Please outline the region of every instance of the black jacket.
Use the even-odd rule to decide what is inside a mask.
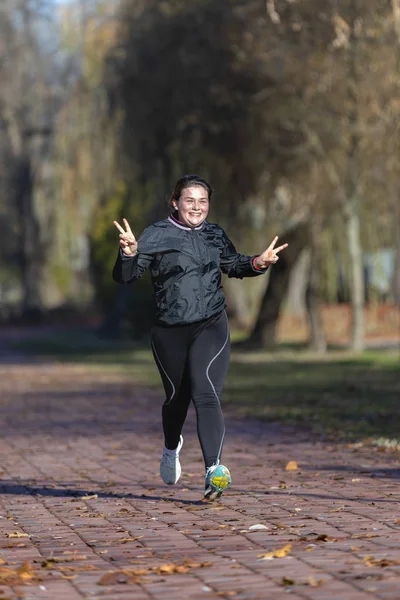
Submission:
[[[221,281],[221,271],[230,277],[241,278],[262,274],[266,270],[256,270],[253,266],[253,257],[239,254],[221,227],[204,221],[200,226],[192,228],[185,226],[171,216],[146,228],[138,240],[138,253],[133,257],[126,257],[120,249],[113,271],[113,280],[119,283],[129,283],[141,277],[146,269],[150,269],[155,296],[156,312],[156,323],[174,325],[190,323],[206,319],[222,311],[226,307]]]

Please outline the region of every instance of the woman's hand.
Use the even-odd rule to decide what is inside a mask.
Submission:
[[[119,236],[120,240],[120,246],[123,252],[127,256],[135,256],[137,253],[138,244],[132,232],[128,222],[124,217],[123,220],[125,230],[117,221],[113,221],[113,223],[120,232]]]
[[[261,254],[256,258],[254,262],[256,267],[260,269],[264,269],[268,267],[272,264],[275,264],[279,259],[278,253],[280,252],[288,246],[287,242],[275,249],[275,245],[278,239],[278,236],[276,236],[273,241],[267,249]]]

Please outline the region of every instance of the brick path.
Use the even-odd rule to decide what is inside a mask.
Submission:
[[[195,432],[194,413],[190,413],[182,452],[183,476],[176,488],[162,485],[158,473],[161,444],[159,391],[135,389],[129,381],[104,370],[86,370],[81,366],[38,362],[14,364],[9,360],[0,365],[2,435],[0,439],[0,599],[77,600],[85,597],[100,600],[210,600],[215,598],[353,600],[373,598],[400,599],[400,562],[399,465],[397,456],[360,447],[352,448],[331,442],[310,441],[304,433],[255,422],[240,422],[228,415],[224,462],[231,468],[234,484],[218,503],[204,504],[201,500],[203,485],[202,461]],[[285,471],[288,461],[297,461],[299,470]],[[282,557],[267,555],[281,549]]]

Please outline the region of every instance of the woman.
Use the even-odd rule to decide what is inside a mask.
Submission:
[[[218,498],[231,482],[230,471],[220,463],[225,430],[220,404],[220,396],[229,365],[230,347],[228,321],[225,310],[225,300],[221,283],[221,271],[231,277],[241,278],[260,275],[279,259],[278,254],[287,244],[275,248],[277,236],[264,253],[252,257],[239,254],[220,226],[206,222],[213,190],[207,181],[196,175],[187,175],[178,180],[170,200],[172,214],[166,219],[150,225],[136,241],[127,220],[123,218],[124,228],[115,220],[114,224],[119,231],[120,249],[113,271],[113,280],[119,283],[129,283],[141,277],[146,269],[150,269],[156,302],[156,319],[152,331],[152,350],[165,390],[166,398],[162,408],[162,419],[165,443],[160,465],[160,473],[164,483],[172,485],[178,482],[181,474],[179,455],[183,442],[182,431],[191,399],[194,404],[197,416],[197,430],[206,469],[204,497],[208,499]]]

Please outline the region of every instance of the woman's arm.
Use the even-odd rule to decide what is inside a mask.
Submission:
[[[248,256],[238,253],[228,236],[223,231],[223,239],[224,245],[220,260],[221,270],[230,277],[241,278],[259,275],[265,273],[269,266],[276,263],[280,258],[276,255],[289,245],[285,244],[275,249],[275,245],[278,239],[277,235],[271,244],[262,254],[253,256]]]
[[[128,283],[140,278],[149,267],[154,257],[153,254],[144,253],[140,251],[140,246],[151,237],[151,228],[147,228],[143,233],[137,242],[126,219],[123,219],[125,229],[115,220],[114,224],[119,231],[120,247],[116,262],[114,266],[112,274],[113,280],[119,283]]]
[[[256,276],[265,273],[267,269],[258,268],[253,264],[257,256],[250,256],[241,254],[237,252],[235,246],[225,233],[223,231],[223,247],[220,258],[220,265],[222,272],[226,274],[230,277],[239,278]]]
[[[150,266],[154,256],[152,255],[140,253],[140,249],[135,256],[125,256],[120,248],[112,273],[112,277],[115,282],[125,284],[139,279]],[[140,245],[140,237],[138,242]]]

